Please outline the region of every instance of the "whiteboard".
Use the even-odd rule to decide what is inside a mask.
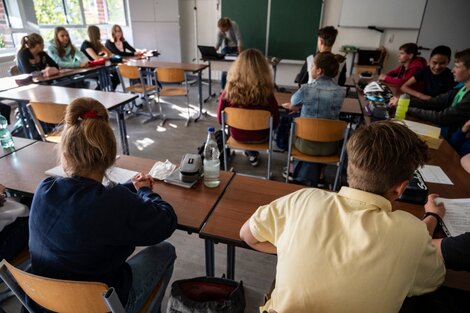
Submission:
[[[342,8],[339,23],[339,27],[363,27],[374,26],[378,28],[420,29],[420,27],[427,0],[343,0]]]
[[[452,0],[451,5],[450,2],[439,0],[428,0],[421,29],[418,36],[418,40],[417,44],[426,48],[432,49],[439,45],[448,45],[452,50],[452,54],[463,49],[470,48],[470,36],[467,35],[470,28],[470,20],[467,13],[470,12],[470,1],[466,0]],[[422,51],[422,56],[428,57],[431,51]]]

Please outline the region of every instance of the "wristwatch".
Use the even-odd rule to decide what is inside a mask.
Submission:
[[[437,213],[431,212],[425,212],[425,213],[422,219],[423,221],[426,217],[430,216],[434,217],[437,220],[438,224],[441,220],[441,218]]]

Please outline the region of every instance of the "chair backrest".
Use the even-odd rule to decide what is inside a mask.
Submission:
[[[140,72],[139,67],[135,66],[132,66],[124,64],[120,64],[119,63],[118,68],[120,74],[123,78],[132,79],[140,79]]]
[[[3,260],[1,264],[1,268],[5,267],[21,288],[34,302],[49,310],[56,312],[71,313],[85,312],[100,313],[109,312],[110,309],[103,298],[103,294],[107,292],[108,288],[104,283],[71,281],[47,278],[31,274],[18,269],[11,265],[7,261]]]
[[[342,140],[344,137],[344,131],[348,125],[345,121],[325,119],[313,118],[303,118],[299,117],[294,119],[295,125],[295,135],[300,138],[307,140],[319,142],[336,142]]]
[[[34,115],[36,119],[42,122],[53,124],[60,124],[64,121],[67,105],[51,103],[41,102],[30,102],[29,104],[30,108],[32,108]]]
[[[161,67],[163,68],[157,68],[155,69],[155,73],[159,82],[166,83],[180,83],[185,81],[185,73],[183,69],[175,68],[167,68]]]
[[[269,121],[271,114],[268,110],[250,110],[252,109],[235,108],[229,107],[224,109],[223,113],[225,117],[224,119],[226,125],[239,129],[253,131],[258,130],[269,129],[270,127]]]
[[[15,76],[19,74],[18,66],[15,64],[11,66],[8,71],[10,77],[11,76]]]

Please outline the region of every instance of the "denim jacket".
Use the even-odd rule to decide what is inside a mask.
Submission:
[[[291,101],[292,105],[302,105],[301,113],[301,117],[311,117],[327,119],[338,119],[346,92],[344,88],[336,84],[332,78],[325,76],[321,76],[311,83],[302,85],[300,89],[292,96]]]

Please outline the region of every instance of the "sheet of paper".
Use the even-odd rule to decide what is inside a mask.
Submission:
[[[436,198],[436,203],[443,203],[446,209],[445,215],[443,219],[443,222],[448,231],[448,235],[457,236],[466,232],[470,232],[470,199],[456,199]]]
[[[429,165],[424,165],[423,167],[418,170],[421,174],[425,182],[434,183],[453,185],[452,181],[449,178],[445,173],[439,166]]]
[[[117,167],[111,167],[106,173],[109,180],[116,183],[124,183],[131,179],[133,177],[138,174],[137,172]],[[45,172],[46,175],[51,176],[58,176],[65,177],[66,175],[61,165],[60,165],[46,171]],[[104,178],[102,183],[107,184],[108,182],[109,181]]]

